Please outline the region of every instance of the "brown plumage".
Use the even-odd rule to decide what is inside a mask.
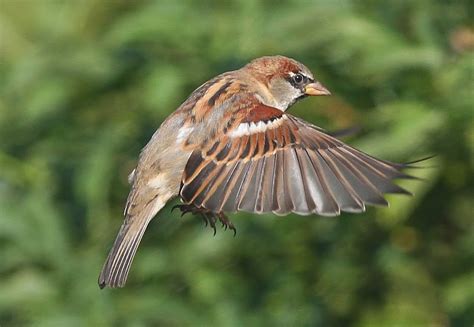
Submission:
[[[125,284],[133,258],[148,223],[167,202],[178,195],[185,204],[180,206],[182,212],[200,213],[215,230],[216,220],[235,231],[235,227],[223,212],[244,211],[258,213],[272,212],[281,216],[292,212],[303,215],[313,214],[335,216],[342,212],[363,212],[366,205],[388,205],[383,195],[387,193],[411,194],[394,183],[395,178],[413,178],[401,171],[409,165],[387,162],[370,156],[345,144],[317,127],[285,112],[296,100],[312,95],[330,95],[329,91],[319,83],[305,66],[292,59],[281,56],[259,58],[238,70],[222,74],[201,85],[158,129],[141,153],[137,167],[130,176],[132,187],[125,208],[125,219],[99,277],[99,287],[120,287]]]

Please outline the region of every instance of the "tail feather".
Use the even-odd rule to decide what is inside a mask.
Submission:
[[[107,286],[112,288],[121,287],[125,285],[130,269],[133,260],[144,233],[150,221],[160,209],[164,206],[166,202],[156,198],[153,203],[149,203],[146,209],[134,215],[129,213],[121,227],[119,232],[106,260],[99,276],[98,283],[101,289]]]
[[[132,225],[138,225],[137,223],[133,224],[129,224],[126,220],[122,226],[100,274],[98,282],[100,288],[104,288],[106,286],[113,287],[123,287],[127,279],[131,264],[145,230],[151,218],[146,221],[140,222],[138,228]]]

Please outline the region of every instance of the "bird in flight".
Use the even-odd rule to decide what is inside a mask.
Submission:
[[[302,215],[315,214],[334,217],[342,212],[364,212],[366,205],[389,205],[383,195],[389,193],[411,194],[393,182],[397,178],[413,178],[402,171],[411,165],[380,160],[345,144],[318,127],[286,112],[295,102],[308,96],[323,96],[331,94],[302,63],[283,56],[268,56],[255,59],[240,69],[221,74],[198,87],[180,107],[165,120],[141,152],[137,166],[129,176],[131,188],[124,211],[125,218],[100,274],[99,287],[123,287],[141,239],[151,219],[173,198],[179,197],[183,203],[177,207],[184,213],[189,212],[201,215],[214,230],[217,222],[235,232],[235,228],[225,213],[240,211],[285,215],[291,212]]]

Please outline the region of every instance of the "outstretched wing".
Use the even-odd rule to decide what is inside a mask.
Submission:
[[[259,213],[273,212],[282,215],[292,212],[304,215],[315,213],[322,215],[338,215],[341,211],[360,212],[365,210],[365,205],[389,205],[382,195],[389,193],[410,193],[393,183],[396,178],[413,178],[401,171],[408,166],[379,160],[349,146],[327,134],[317,127],[277,109],[260,104],[255,104],[245,110],[245,114],[236,115],[240,118],[200,149],[194,151],[188,161],[183,175],[180,196],[184,202],[216,212],[228,212],[243,211]]]

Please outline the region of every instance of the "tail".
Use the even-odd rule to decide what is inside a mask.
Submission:
[[[155,215],[166,203],[166,201],[162,201],[158,198],[149,204],[140,212],[135,215],[132,213],[128,213],[105,262],[98,280],[99,287],[102,289],[107,286],[112,288],[121,287],[125,285],[130,269],[132,262],[144,233],[150,221]]]

